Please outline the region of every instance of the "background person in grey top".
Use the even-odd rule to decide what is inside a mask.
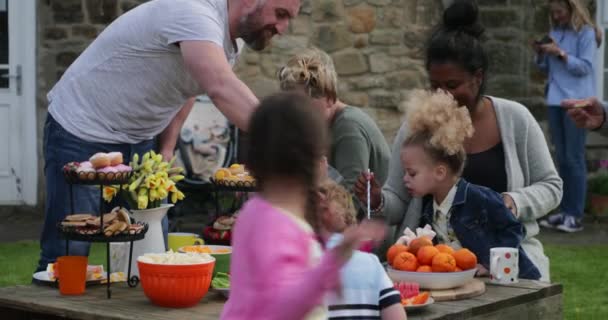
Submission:
[[[42,270],[59,255],[65,254],[65,242],[59,240],[56,225],[68,212],[68,188],[62,176],[61,167],[69,161],[84,161],[97,152],[121,151],[125,159],[130,159],[133,153],[143,153],[153,148],[152,139],[158,136],[158,150],[167,159],[171,157],[181,127],[193,105],[192,97],[206,93],[225,116],[241,129],[246,130],[249,118],[259,101],[248,87],[231,70],[238,53],[236,41],[239,37],[253,49],[260,50],[267,46],[273,36],[286,31],[290,19],[298,14],[300,0],[153,0],[134,8],[111,23],[77,59],[48,94],[49,110],[45,127],[44,142],[46,188],[45,221],[41,239],[41,254],[38,270]],[[98,212],[99,203],[98,188],[75,187],[75,212]],[[72,255],[87,255],[89,246],[85,243],[75,243],[69,247]]]
[[[331,128],[331,148],[328,160],[329,164],[339,172],[344,179],[341,183],[347,190],[351,190],[361,171],[369,169],[373,172],[379,181],[383,182],[387,179],[390,149],[382,133],[374,121],[365,113],[358,108],[346,105],[338,99],[338,85],[337,74],[330,56],[321,50],[314,48],[301,50],[297,55],[290,58],[284,67],[278,72],[280,84],[283,90],[303,90],[312,97],[315,105],[325,116]]]
[[[559,205],[562,195],[562,181],[556,171],[544,136],[537,122],[527,109],[517,102],[483,95],[484,84],[488,67],[487,56],[478,38],[484,30],[477,22],[477,7],[469,1],[456,1],[444,13],[443,24],[431,37],[426,53],[426,65],[432,89],[440,89],[450,92],[461,106],[465,106],[469,110],[475,132],[464,144],[467,155],[482,153],[500,144],[504,159],[499,165],[504,171],[507,191],[502,193],[505,204],[524,225],[527,234],[521,245],[541,273],[541,280],[549,282],[549,260],[544,254],[542,244],[534,237],[540,232],[536,220]],[[389,224],[399,226],[392,242],[407,227],[414,228],[419,226],[422,206],[422,198],[414,198],[406,191],[403,180],[404,172],[400,160],[400,149],[409,129],[405,122],[401,127],[393,144],[388,179],[382,190],[374,181],[372,189],[371,207],[388,219]],[[357,183],[359,200],[364,200],[362,191],[367,179],[374,179],[363,173]],[[493,165],[473,168],[478,171],[486,170]],[[496,176],[495,172],[487,172],[481,176]],[[488,184],[475,182],[484,186]]]

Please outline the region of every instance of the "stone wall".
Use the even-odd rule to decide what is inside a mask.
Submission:
[[[238,74],[260,97],[277,90],[276,69],[300,48],[313,44],[331,53],[340,77],[340,97],[347,102],[361,107],[376,120],[390,143],[400,124],[401,114],[398,107],[411,89],[427,86],[423,55],[423,46],[433,26],[439,23],[444,4],[451,0],[303,0],[300,15],[292,22],[288,34],[274,39],[272,47],[262,52],[245,51],[236,68]],[[532,52],[528,44],[531,39],[537,38],[548,31],[548,18],[545,0],[480,0],[481,20],[487,29],[485,45],[491,56],[487,93],[519,101],[527,105],[539,119],[544,118],[543,98],[544,78],[532,64]],[[46,94],[83,49],[114,19],[145,0],[39,0],[38,5],[38,92],[39,146],[41,146],[42,130],[47,105]],[[41,171],[39,181],[44,182]]]

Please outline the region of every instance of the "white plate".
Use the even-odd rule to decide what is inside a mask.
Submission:
[[[40,271],[33,274],[33,278],[41,282],[55,283],[55,281],[50,279],[50,278],[47,271]],[[88,280],[87,282],[88,284],[99,283],[105,280],[106,279],[106,275],[107,274],[103,273],[101,278],[96,280]]]
[[[458,272],[412,272],[396,270],[389,266],[387,268],[387,272],[390,278],[395,282],[402,281],[419,283],[420,288],[429,289],[449,289],[461,286],[470,281],[474,278],[476,272],[476,268]]]
[[[418,305],[408,305],[403,307],[407,310],[405,311],[413,311],[422,309],[428,306],[429,305],[434,303],[434,299],[433,298],[429,296],[429,297],[426,302],[426,303]]]

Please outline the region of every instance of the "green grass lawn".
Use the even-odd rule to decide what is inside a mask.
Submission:
[[[564,287],[564,319],[571,320],[608,319],[608,246],[567,246],[545,245],[546,254],[551,258],[551,271],[552,281],[562,283]],[[38,242],[28,241],[26,242],[0,243],[0,287],[30,283],[32,274],[39,255]],[[105,258],[105,244],[94,244],[91,250],[90,264],[104,264]]]

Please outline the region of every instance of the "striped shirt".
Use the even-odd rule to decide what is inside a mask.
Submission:
[[[381,319],[381,311],[385,308],[401,302],[400,293],[394,289],[393,284],[377,257],[372,254],[359,251],[355,251],[350,259],[341,270],[342,297],[333,292],[329,293],[326,298],[329,312],[328,319],[332,320],[343,319]],[[342,235],[334,235],[328,240],[327,247],[331,248],[335,246],[340,242]]]

